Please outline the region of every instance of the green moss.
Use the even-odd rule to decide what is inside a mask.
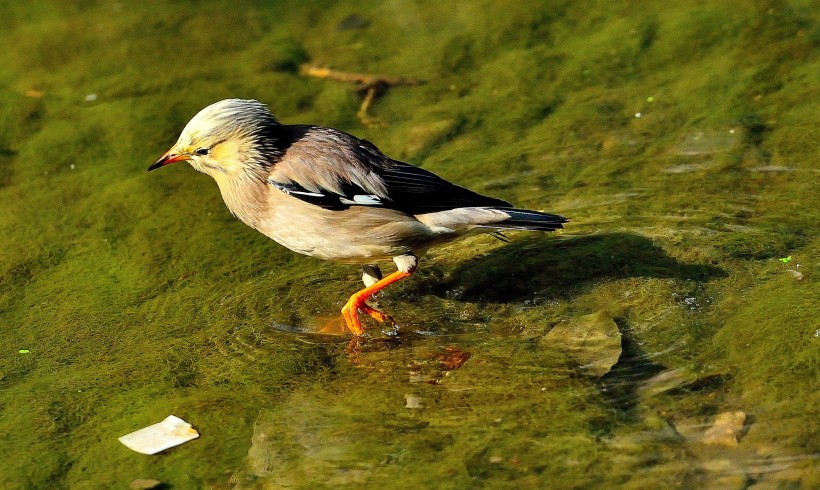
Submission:
[[[176,488],[363,486],[405,487],[718,486],[720,476],[704,470],[715,456],[687,436],[685,425],[706,427],[719,412],[743,409],[750,424],[738,447],[719,455],[762,484],[811,486],[817,451],[817,338],[818,182],[816,169],[818,34],[810,2],[795,1],[666,4],[484,1],[463,3],[358,0],[354,2],[158,2],[142,5],[84,2],[9,3],[0,7],[0,91],[0,419],[4,457],[0,470],[2,488],[125,487],[132,479],[152,476]],[[270,104],[282,122],[329,124],[373,141],[389,154],[520,206],[557,212],[572,218],[562,238],[511,234],[512,244],[478,236],[430,252],[415,277],[390,289],[379,301],[404,327],[399,339],[366,341],[359,356],[347,358],[344,341],[279,331],[272,324],[320,327],[358,286],[360,270],[292,254],[230,217],[213,182],[182,164],[147,174],[144,169],[173,143],[183,125],[203,106],[224,97],[253,97]],[[601,310],[616,322],[623,338],[621,360],[603,379],[588,379],[562,351],[539,341],[552,327]],[[348,71],[422,78],[422,86],[390,88],[370,109],[383,125],[363,128],[356,116],[362,99],[349,84],[298,76],[303,61]],[[152,458],[129,452],[115,438],[161,420],[172,412],[198,427],[202,438]],[[447,346],[473,354],[461,368],[444,373],[440,362]],[[790,468],[755,473],[763,461],[787,462]],[[345,30],[338,26],[353,13],[365,21]],[[408,394],[419,398],[423,409],[405,408]]]

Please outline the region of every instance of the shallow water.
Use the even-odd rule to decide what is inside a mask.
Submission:
[[[680,3],[474,2],[454,7],[443,3],[382,0],[328,5],[324,2],[154,3],[139,7],[117,2],[16,3],[0,5],[0,88],[0,416],[0,488],[125,488],[136,478],[154,478],[173,488],[439,487],[444,488],[817,488],[820,484],[820,333],[818,209],[818,31],[815,1]],[[388,153],[486,194],[572,218],[564,233],[552,236],[510,232],[510,244],[483,235],[432,250],[413,277],[389,289],[378,301],[400,324],[397,332],[369,324],[370,336],[353,346],[346,337],[304,333],[325,324],[359,286],[359,269],[294,255],[230,217],[212,180],[183,165],[145,173],[199,108],[224,97],[254,97],[270,105],[283,122],[330,125],[371,140]],[[350,84],[299,76],[298,67],[307,62],[340,70],[424,79],[422,86],[390,88],[369,110],[372,127],[357,120],[361,97]],[[116,438],[173,414],[193,423],[202,437],[153,457],[132,453]]]

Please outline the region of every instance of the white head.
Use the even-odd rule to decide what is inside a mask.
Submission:
[[[153,164],[149,167],[148,171],[179,161],[188,161],[194,169],[215,177],[237,177],[251,175],[253,171],[270,165],[280,151],[277,145],[276,130],[279,124],[266,105],[255,100],[233,99],[226,99],[205,107],[189,121],[179,137],[177,143]]]

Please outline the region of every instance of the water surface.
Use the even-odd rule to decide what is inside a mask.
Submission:
[[[489,488],[818,488],[820,305],[815,275],[820,254],[818,235],[818,31],[816,2],[792,1],[658,4],[654,2],[476,2],[455,6],[439,2],[386,0],[346,2],[154,2],[140,6],[115,2],[6,3],[0,6],[0,89],[0,433],[2,488],[126,488],[133,479],[154,478],[173,488],[385,487]],[[292,254],[229,216],[212,181],[183,164],[147,174],[144,169],[172,144],[183,126],[201,107],[225,97],[254,97],[270,105],[283,122],[331,125],[373,141],[388,154],[519,206],[559,213],[573,220],[557,237],[513,232],[506,244],[484,235],[435,249],[412,278],[389,289],[378,301],[399,321],[398,333],[369,324],[370,336],[352,350],[346,338],[299,333],[334,315],[359,284],[360,270]],[[350,84],[299,76],[300,64],[426,80],[422,86],[392,88],[369,108],[374,125],[363,125],[356,116],[362,97]],[[201,438],[155,456],[132,453],[116,437],[161,420],[173,413],[198,428]]]

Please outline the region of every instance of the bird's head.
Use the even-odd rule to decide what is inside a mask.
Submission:
[[[188,161],[194,169],[216,178],[252,175],[255,170],[271,165],[280,150],[277,145],[276,130],[279,124],[266,105],[254,100],[226,99],[205,107],[189,121],[183,130],[176,144],[148,168],[149,171],[178,161]]]

